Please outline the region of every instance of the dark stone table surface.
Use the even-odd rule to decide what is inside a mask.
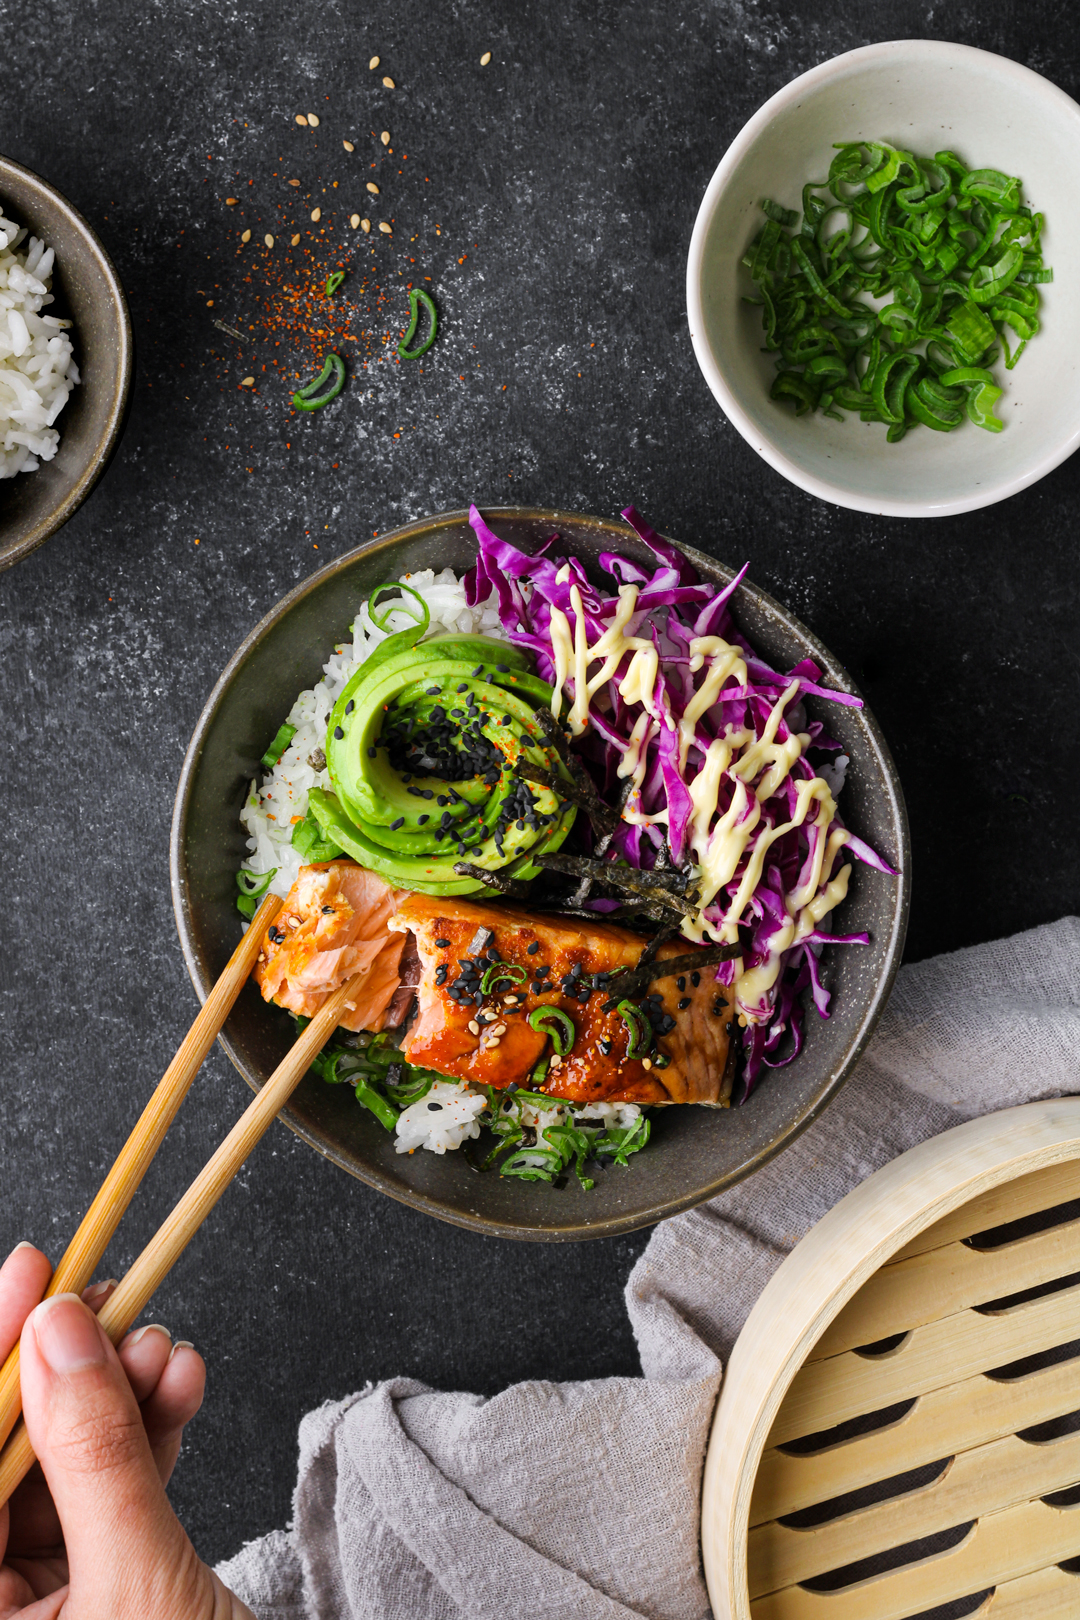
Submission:
[[[881,38],[925,35],[967,41],[1014,57],[1078,92],[1077,27],[1059,5],[840,0],[825,8],[749,0],[514,0],[198,4],[198,0],[58,0],[36,9],[0,0],[1,150],[54,182],[100,231],[129,294],[139,356],[127,435],[107,478],[67,528],[0,580],[4,766],[0,1245],[30,1237],[57,1257],[197,1007],[176,940],[167,884],[167,831],[186,740],[216,675],[243,636],[295,581],[378,530],[475,499],[614,513],[632,499],[665,532],[739,565],[810,624],[861,682],[893,748],[906,789],[914,836],[914,899],[907,957],[917,959],[1051,920],[1077,906],[1077,460],[989,512],[933,522],[871,519],[817,503],[773,474],[721,417],[692,359],[684,312],[685,254],[698,201],[725,147],[754,109],[794,75],[842,50]],[[440,1225],[369,1192],[276,1125],[161,1291],[151,1313],[207,1355],[209,1391],[176,1475],[173,1497],[203,1556],[214,1559],[288,1518],[297,1420],[308,1407],[394,1372],[489,1393],[511,1380],[630,1373],[638,1366],[620,1291],[647,1234],[579,1247],[505,1244]],[[121,1273],[248,1099],[242,1080],[213,1053],[107,1259]],[[340,262],[353,378],[337,408],[297,421],[287,395],[325,342],[306,287]],[[420,368],[393,363],[410,279],[427,276],[440,301],[443,334]],[[353,211],[374,221],[370,237],[348,226]]]

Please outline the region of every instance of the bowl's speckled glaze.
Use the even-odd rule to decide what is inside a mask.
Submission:
[[[845,821],[900,871],[892,878],[855,864],[849,897],[839,914],[844,932],[867,930],[870,946],[825,949],[824,980],[834,993],[832,1017],[826,1022],[809,1013],[804,1051],[791,1066],[768,1073],[744,1108],[730,1110],[678,1107],[654,1112],[653,1141],[627,1168],[600,1171],[593,1191],[585,1193],[572,1178],[560,1189],[474,1173],[460,1154],[395,1154],[393,1139],[347,1091],[307,1075],[282,1117],[304,1140],[359,1179],[415,1207],[473,1230],[525,1240],[579,1239],[633,1230],[702,1202],[760,1167],[812,1121],[842,1084],[870,1036],[900,962],[909,902],[910,849],[904,800],[889,751],[869,711],[809,700],[811,714],[828,713],[829,728],[852,759],[842,802]],[[301,690],[316,683],[331,646],[343,637],[366,595],[378,582],[427,566],[466,569],[475,559],[475,543],[464,511],[425,519],[348,553],[300,584],[253,631],[224,670],[199,720],[185,760],[176,798],[171,841],[172,898],[184,956],[198,993],[204,999],[240,934],[234,877],[247,843],[237,818],[262,752]],[[614,548],[648,562],[651,557],[627,525],[576,514],[509,508],[484,513],[496,531],[528,550],[555,531],[592,572],[601,551]],[[823,669],[825,684],[852,692],[851,678],[800,623],[751,583],[742,585],[733,605],[736,620],[751,642],[782,669],[810,654]],[[231,1060],[254,1089],[260,1087],[289,1047],[293,1026],[287,1015],[263,1004],[253,985],[246,986],[221,1036]],[[726,584],[733,571],[688,547],[681,548],[706,577]]]
[[[133,367],[132,330],[124,293],[109,257],[86,221],[54,188],[28,170],[0,156],[0,212],[45,240],[57,255],[52,285],[56,303],[47,310],[73,320],[72,338],[81,379],[55,424],[61,436],[56,456],[35,471],[0,481],[0,568],[11,566],[54,534],[82,504],[105,469],[121,437],[127,408]]]

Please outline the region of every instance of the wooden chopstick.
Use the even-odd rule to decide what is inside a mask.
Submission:
[[[119,1343],[289,1097],[337,1025],[345,1005],[356,996],[364,981],[359,973],[332,994],[304,1031],[132,1266],[97,1317],[113,1344]],[[20,1422],[0,1456],[0,1505],[6,1502],[35,1460],[24,1423]]]
[[[221,974],[109,1172],[52,1277],[45,1297],[61,1292],[81,1293],[89,1282],[120,1221],[254,965],[262,936],[283,903],[277,896],[267,895]],[[21,1412],[18,1343],[0,1368],[0,1447],[8,1438]]]

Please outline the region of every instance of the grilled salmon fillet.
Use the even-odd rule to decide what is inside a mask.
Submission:
[[[300,1015],[312,1018],[335,988],[356,972],[366,973],[363,988],[354,1006],[347,1007],[341,1022],[346,1029],[378,1031],[394,1019],[390,1011],[400,984],[399,970],[405,939],[387,928],[401,895],[372,872],[345,860],[303,866],[274,922],[266,932],[253,975],[264,998]]]
[[[585,983],[588,975],[617,973],[635,965],[648,941],[628,930],[605,922],[532,913],[511,904],[482,904],[409,892],[402,898],[387,925],[397,935],[413,934],[421,964],[417,1017],[405,1036],[401,1052],[410,1062],[462,1080],[504,1088],[512,1082],[525,1085],[534,1066],[551,1047],[547,1035],[530,1027],[527,1015],[540,1004],[559,1008],[572,1019],[576,1031],[572,1050],[561,1060],[553,1056],[542,1087],[547,1094],[580,1105],[607,1100],[653,1105],[675,1103],[725,1104],[730,1088],[728,1062],[735,1015],[727,991],[714,980],[715,966],[678,979],[658,977],[649,985],[655,1024],[664,1024],[649,1059],[630,1059],[631,1031],[617,1009],[603,1010],[608,994]],[[526,970],[523,982],[515,971],[498,978],[490,972],[492,948],[510,968]],[[682,940],[659,947],[658,960],[686,954],[693,948]],[[485,973],[490,981],[487,995],[479,989]],[[667,1067],[657,1067],[657,1053],[668,1058]]]

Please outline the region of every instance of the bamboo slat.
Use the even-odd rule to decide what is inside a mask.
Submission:
[[[880,1268],[819,1339],[810,1359],[819,1360],[858,1346],[864,1346],[972,1306],[1028,1289],[1080,1269],[1080,1223],[1080,1218],[990,1250],[976,1250],[959,1241]]]
[[[928,1227],[893,1255],[894,1261],[900,1261],[950,1242],[970,1237],[1034,1214],[1080,1198],[1080,1160],[1070,1159],[1002,1183],[968,1202]]]
[[[970,1310],[914,1329],[895,1350],[872,1357],[849,1351],[823,1361],[809,1362],[796,1374],[770,1434],[771,1443],[776,1444],[833,1427],[842,1422],[1018,1359],[1036,1349],[1048,1349],[1080,1338],[1080,1282],[1058,1292],[989,1315]]]
[[[751,1526],[792,1513],[973,1447],[1080,1409],[1080,1361],[1079,1357],[1006,1381],[979,1375],[921,1396],[907,1414],[888,1426],[807,1455],[790,1454],[773,1447],[764,1452],[755,1482],[750,1517]]]

